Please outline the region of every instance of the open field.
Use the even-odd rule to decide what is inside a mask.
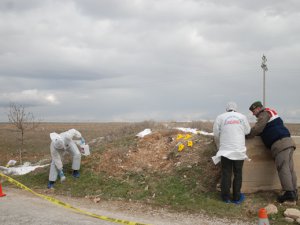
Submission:
[[[49,155],[49,149],[50,139],[49,134],[52,132],[60,133],[69,129],[74,128],[80,131],[86,140],[87,142],[104,137],[112,140],[124,135],[133,134],[141,131],[147,128],[162,129],[166,126],[171,127],[187,127],[201,129],[212,133],[212,123],[208,122],[202,122],[180,123],[176,122],[158,123],[151,121],[145,121],[147,122],[135,123],[40,123],[38,127],[34,130],[29,130],[25,132],[24,154],[23,152],[24,161],[28,160],[32,162],[38,161]],[[6,123],[0,123],[0,153],[1,151],[0,165],[7,163],[8,159],[18,158],[18,150],[20,147],[20,134],[17,129],[10,124]],[[293,135],[300,136],[300,124],[286,124]],[[91,144],[92,149],[93,147],[96,152],[102,146],[95,146]]]
[[[167,124],[174,127],[181,126],[197,128],[201,128],[210,132],[212,131],[212,127],[211,123],[207,122],[178,123],[174,122],[164,123],[158,123],[151,121],[144,121],[146,122],[134,123],[40,123],[36,129],[25,131],[24,154],[23,152],[24,161],[29,160],[34,162],[42,159],[46,156],[49,156],[49,151],[50,139],[49,135],[51,132],[55,132],[59,133],[74,128],[81,132],[83,137],[89,142],[96,140],[102,137],[105,137],[106,141],[118,139],[122,136],[135,134],[147,128],[157,129],[162,128]],[[0,144],[0,153],[1,151],[0,165],[6,164],[8,159],[17,159],[18,155],[18,150],[20,147],[20,134],[16,128],[12,125],[7,123],[0,123],[0,139],[2,140]],[[94,151],[98,151],[101,146],[97,146],[90,144]]]

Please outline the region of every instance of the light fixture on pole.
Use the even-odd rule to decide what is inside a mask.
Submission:
[[[266,80],[265,77],[265,72],[268,71],[267,64],[266,66],[267,59],[265,55],[263,55],[262,60],[261,68],[263,69],[263,105],[265,108],[266,104],[265,89]]]

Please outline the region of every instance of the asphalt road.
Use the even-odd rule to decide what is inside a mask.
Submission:
[[[46,200],[36,196],[23,190],[9,188],[9,189],[4,192],[6,196],[0,198],[0,224],[3,225],[74,225],[86,225],[84,224],[93,225],[108,225],[117,224],[111,222],[102,220],[78,213],[66,208],[54,204]],[[103,209],[98,209],[98,207],[94,207],[96,204],[85,199],[85,202],[80,202],[80,200],[71,200],[73,206],[77,208],[104,216],[114,217],[123,215],[110,212]],[[71,199],[66,198],[60,201],[62,201],[70,204],[70,202],[65,202]],[[133,221],[136,222],[151,222],[150,221]],[[130,219],[127,214],[122,216]],[[124,220],[127,218],[115,218]],[[91,208],[87,208],[88,205]]]
[[[102,220],[78,213],[54,204],[29,192],[16,188],[7,188],[3,187],[3,192],[7,195],[4,197],[0,197],[0,224],[3,225],[84,225],[106,225],[121,224]],[[159,225],[217,225],[237,225],[241,224],[246,225],[258,224],[242,221],[231,221],[226,219],[214,218],[208,217],[202,214],[193,214],[170,212],[165,209],[158,209],[136,203],[127,203],[115,201],[101,201],[98,203],[94,203],[91,199],[81,198],[75,198],[60,196],[51,196],[59,200],[82,210],[100,215],[123,220],[146,224]]]

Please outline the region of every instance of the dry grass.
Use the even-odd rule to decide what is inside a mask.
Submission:
[[[49,134],[52,132],[60,133],[69,129],[74,128],[81,132],[83,136],[90,145],[91,148],[95,151],[101,150],[103,143],[113,142],[123,136],[126,136],[138,133],[144,129],[149,128],[156,130],[164,128],[167,126],[176,126],[176,123],[159,123],[152,121],[145,121],[138,123],[95,123],[40,123],[38,127],[34,130],[29,130],[25,132],[25,139],[23,155],[23,160],[26,161],[36,162],[42,159],[49,157],[49,149],[50,139]],[[6,123],[0,123],[0,153],[1,151],[0,165],[6,164],[9,159],[18,159],[18,150],[20,147],[20,134],[13,125]],[[182,124],[178,124],[177,126],[182,126]]]
[[[60,133],[69,129],[74,128],[80,131],[87,142],[98,138],[103,137],[114,134],[118,130],[128,125],[121,123],[55,123],[42,123],[34,130],[29,130],[25,132],[25,139],[23,157],[24,161],[28,160],[32,162],[38,161],[46,157],[49,157],[49,150],[50,140],[49,133],[54,132]],[[20,135],[17,131],[16,128],[9,124],[3,123],[0,126],[0,139],[1,137],[0,150],[1,154],[0,163],[2,165],[10,159],[18,159],[18,150],[20,146],[20,140],[19,142]]]
[[[191,122],[162,122],[160,123],[152,121],[146,121],[138,123],[80,123],[42,123],[34,130],[25,131],[25,143],[23,155],[24,161],[28,160],[32,162],[36,162],[42,159],[49,157],[49,146],[50,142],[49,133],[54,132],[60,133],[69,129],[74,128],[80,131],[90,146],[95,152],[103,150],[103,143],[112,143],[120,138],[135,134],[147,128],[158,131],[159,129],[165,136],[164,132],[173,132],[170,128],[177,127],[185,127],[196,128],[200,130],[204,130],[208,132],[212,132],[212,123],[210,122],[195,121]],[[17,159],[18,155],[18,150],[20,146],[20,140],[19,142],[20,135],[12,125],[7,123],[0,123],[0,153],[1,151],[0,165],[4,164],[11,159]],[[286,124],[293,135],[300,135],[300,124]],[[124,145],[124,143],[119,143],[119,145]]]

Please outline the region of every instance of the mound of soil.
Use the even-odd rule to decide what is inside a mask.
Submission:
[[[201,179],[206,179],[205,183],[209,186],[208,189],[215,188],[220,176],[220,170],[219,166],[214,165],[211,158],[215,153],[216,151],[212,136],[205,136],[200,134],[184,133],[177,130],[169,130],[165,131],[161,130],[152,133],[141,138],[136,137],[135,144],[129,147],[111,147],[101,154],[93,155],[93,158],[100,159],[93,169],[96,172],[104,172],[112,176],[121,176],[126,173],[141,173],[145,174],[154,173],[159,173],[170,174],[183,168],[191,170],[195,169],[203,171]],[[183,150],[179,150],[180,143],[184,145]],[[192,141],[192,146],[188,146],[188,141]],[[178,135],[182,135],[182,138],[178,139]]]

